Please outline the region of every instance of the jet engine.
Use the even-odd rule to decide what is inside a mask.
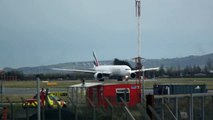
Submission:
[[[102,78],[103,80],[103,74],[98,72],[94,74],[95,79],[101,80]]]
[[[136,74],[137,73],[133,72],[130,74],[130,78],[134,79],[135,77],[136,79]]]

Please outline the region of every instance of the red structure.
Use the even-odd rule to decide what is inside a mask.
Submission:
[[[7,120],[8,113],[8,109],[5,107],[3,107],[2,116],[2,120]]]
[[[141,95],[140,88],[141,88],[139,84],[101,84],[103,85],[99,85],[90,87],[89,86],[86,92],[86,97],[87,95],[88,100],[92,101],[96,106],[105,106],[105,107],[109,106],[109,103],[107,103],[107,99],[113,106],[116,106],[123,105],[121,98],[126,102],[129,107],[134,106],[138,103],[140,103],[141,97],[140,93]]]

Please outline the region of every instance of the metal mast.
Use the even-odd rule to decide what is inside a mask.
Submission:
[[[137,57],[135,59],[136,65],[136,69],[140,70],[139,71],[138,73],[137,71],[137,77],[140,87],[140,91],[142,86],[142,101],[143,101],[145,97],[144,94],[144,78],[142,84],[141,82],[141,72],[143,72],[142,69],[141,58],[142,60],[141,53],[141,1],[139,0],[135,0],[135,8],[136,12],[137,26]]]
[[[141,9],[140,11],[141,7],[141,1],[139,0],[135,0],[136,13],[137,23],[137,57],[140,57],[141,41],[140,30],[140,26],[141,22],[140,24]]]
[[[140,27],[140,23],[141,9],[140,11],[141,7],[141,1],[139,0],[135,0],[135,6],[136,10],[135,8],[136,12],[137,24],[137,57],[135,59],[136,65],[136,69],[140,70],[142,69],[141,58],[140,54],[141,48],[141,42]],[[141,78],[141,74],[142,73],[138,72],[137,77],[139,81],[140,84]]]

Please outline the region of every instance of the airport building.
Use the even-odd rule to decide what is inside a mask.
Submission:
[[[82,104],[100,106],[108,107],[110,105],[115,106],[119,106],[125,104],[130,107],[135,105],[141,102],[141,93],[140,88],[141,88],[139,84],[118,84],[114,83],[110,84],[98,83],[85,83],[83,84],[79,84],[70,86],[69,91],[68,93],[71,100],[74,104]]]

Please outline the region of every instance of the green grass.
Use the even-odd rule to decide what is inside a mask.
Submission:
[[[17,103],[22,103],[23,98],[24,99],[28,99],[34,97],[31,95],[20,95],[22,96],[18,95],[3,95],[2,97],[2,101],[0,101],[1,102],[6,103],[10,102]]]
[[[208,90],[209,89],[213,89],[213,78],[162,78],[158,79],[158,81],[149,82],[145,82],[146,89],[147,88],[152,88],[153,86],[153,84],[203,84],[207,85]]]
[[[153,84],[206,84],[208,89],[213,89],[213,78],[160,78],[156,80],[158,81],[146,81],[145,79],[145,88],[152,88],[153,86]],[[3,81],[3,87],[18,88],[35,88],[37,83],[36,84],[36,80],[32,81],[32,80],[30,81]],[[41,87],[45,88],[49,87],[69,87],[71,85],[81,83],[81,81],[77,80],[70,80],[68,81],[49,81],[51,82],[55,82],[56,84],[56,86],[47,86],[47,84],[48,83],[40,81]],[[124,81],[108,80],[103,81],[106,83],[135,83],[135,81]],[[86,80],[86,82],[97,82],[99,81],[93,80]]]
[[[35,81],[3,81],[3,87],[16,88],[35,88],[37,84],[37,82]],[[56,83],[56,86],[48,86],[46,82],[42,82],[42,80],[40,83],[41,87],[45,87],[43,88],[48,87],[69,87],[71,85],[75,84],[80,83],[80,81],[48,81],[53,83],[54,82]]]

